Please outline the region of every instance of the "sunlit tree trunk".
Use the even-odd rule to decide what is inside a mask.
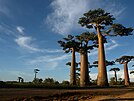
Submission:
[[[88,85],[89,81],[88,66],[88,60],[87,53],[83,53],[83,55],[81,52],[80,57],[80,64],[81,62],[80,69],[80,86],[82,87],[86,87],[84,86]]]
[[[72,48],[72,58],[70,72],[70,84],[72,85],[76,85],[76,74],[75,76],[76,72],[75,74],[76,70],[75,67],[76,69],[75,62],[76,62],[75,59],[75,50],[76,49]]]
[[[114,80],[116,84],[117,82],[117,75],[115,70],[114,72],[114,78],[115,76]]]
[[[124,65],[124,74],[125,84],[126,86],[130,85],[129,77],[127,64],[129,63],[125,62]]]
[[[99,27],[97,27],[98,41],[99,46],[98,49],[98,72],[97,85],[100,86],[108,86],[107,72],[105,62],[105,54],[103,40],[103,36],[101,34]]]

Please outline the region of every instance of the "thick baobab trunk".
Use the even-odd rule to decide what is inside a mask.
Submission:
[[[86,87],[84,86],[88,85],[89,81],[89,77],[88,68],[88,60],[87,53],[83,53],[83,55],[81,52],[80,57],[80,64],[81,62],[80,69],[80,86],[82,87]]]
[[[98,45],[99,43],[98,52],[98,71],[97,84],[99,86],[108,86],[107,72],[105,62],[105,53],[104,49],[103,36],[102,36],[99,28],[97,26],[98,40]]]
[[[124,74],[125,84],[126,86],[130,85],[129,76],[128,71],[127,62],[125,62],[124,65]]]
[[[76,72],[75,59],[75,50],[76,49],[72,48],[72,58],[70,72],[70,84],[72,85],[76,85],[76,73],[74,72]]]
[[[36,72],[35,74],[35,78],[33,79],[36,79]]]
[[[115,76],[114,80],[116,84],[117,82],[117,75],[115,70],[114,72],[114,78]]]

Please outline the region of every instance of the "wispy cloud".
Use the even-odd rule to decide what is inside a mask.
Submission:
[[[29,61],[30,64],[33,64],[45,62],[51,62],[49,63],[57,61],[62,61],[71,57],[71,56],[67,54],[68,55],[64,54],[66,55],[54,56],[41,56],[36,58]]]
[[[11,17],[11,13],[9,8],[8,8],[6,0],[0,0],[0,15],[5,15],[3,16]]]
[[[29,52],[42,52],[42,50],[33,46],[31,42],[33,41],[33,38],[32,37],[22,36],[20,38],[19,36],[16,40],[15,38],[15,41],[21,48],[31,51]]]
[[[105,49],[107,50],[111,50],[119,46],[121,46],[114,40],[110,40],[111,42],[107,48]]]
[[[71,31],[69,30],[73,30],[75,27],[78,19],[78,15],[79,17],[86,9],[88,5],[87,0],[72,0],[74,1],[70,0],[56,0],[52,2],[51,6],[54,10],[53,13],[52,13],[46,17],[48,18],[46,20],[48,24],[49,22],[51,29],[52,27],[52,31],[53,31],[60,34],[65,35],[63,34],[67,34]]]
[[[24,27],[20,26],[16,26],[16,30],[21,34],[24,35]]]
[[[28,60],[28,62],[27,63],[31,65],[36,65],[40,66],[41,69],[49,70],[53,70],[57,68],[59,68],[59,66],[62,66],[63,61],[66,60],[70,59],[72,57],[70,55],[66,54],[64,55],[47,55],[41,56]]]
[[[120,4],[119,2],[102,0],[72,0],[74,1],[70,0],[55,0],[51,3],[50,7],[51,6],[53,10],[53,12],[48,15],[45,21],[48,23],[52,31],[53,31],[59,34],[64,35],[70,33],[74,30],[77,30],[79,28],[78,24],[78,20],[82,15],[83,13],[89,11],[87,10],[93,9],[102,8],[108,12],[109,12],[116,17],[118,17],[124,12],[125,8],[125,7]]]
[[[103,46],[105,46],[105,50],[109,51],[115,49],[115,48],[120,46],[117,41],[113,40],[109,40],[111,41],[107,43]],[[93,55],[97,55],[98,53],[98,49],[97,48],[93,50],[92,50],[90,54],[89,52],[89,56]]]

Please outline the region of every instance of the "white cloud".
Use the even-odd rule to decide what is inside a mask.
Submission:
[[[50,62],[51,63],[56,61],[60,61],[70,58],[71,56],[67,54],[59,56],[42,56],[38,57],[35,59],[30,60],[29,63],[31,64],[35,64],[45,62]]]
[[[109,42],[105,44],[104,43],[105,49],[105,50],[109,51],[114,49],[119,46],[121,46],[114,40],[110,40],[110,42]],[[98,54],[98,49],[96,47],[93,51],[92,49],[90,54],[89,52],[89,56],[96,55]]]
[[[19,38],[15,39],[15,42],[22,48],[30,51],[31,52],[42,52],[42,50],[37,48],[33,46],[34,45],[30,43],[34,40],[33,39],[32,37],[20,36],[22,37],[17,37]]]
[[[122,16],[120,15],[124,12],[125,8],[125,7],[122,6],[119,2],[102,0],[54,0],[51,4],[50,6],[53,8],[53,12],[47,16],[46,20],[45,20],[47,23],[51,28],[51,30],[59,34],[61,34],[63,35],[71,33],[74,30],[78,30],[79,26],[78,28],[78,20],[83,14],[84,13],[91,9],[103,8],[104,9],[108,12],[109,12],[116,17]]]
[[[32,65],[38,65],[41,69],[48,70],[53,70],[60,67],[60,66],[64,64],[60,63],[63,62],[63,61],[68,59],[72,57],[68,54],[64,54],[66,55],[54,55],[56,56],[51,55],[47,55],[41,56],[31,59],[27,61],[27,64]]]
[[[51,6],[52,6],[54,10],[52,14],[48,15],[46,20],[49,25],[50,23],[51,28],[52,26],[52,31],[56,32],[57,33],[62,34],[62,35],[70,33],[70,30],[72,30],[76,27],[78,19],[80,16],[86,9],[88,5],[87,0],[72,0],[74,1],[70,0],[56,0],[52,2]]]
[[[31,37],[25,36],[20,36],[22,37],[17,37],[19,38],[15,39],[15,41],[20,47],[21,48],[26,50],[30,52],[37,52],[50,53],[55,53],[64,52],[60,49],[42,49],[35,47],[35,45],[31,43],[35,40]],[[37,46],[37,45],[36,44],[36,46]]]
[[[106,50],[111,50],[119,46],[121,46],[114,40],[109,40],[112,42],[108,45],[111,45],[107,47]]]
[[[10,17],[11,17],[11,13],[7,5],[7,4],[6,0],[0,0],[0,15],[4,15]]]
[[[21,34],[24,35],[24,27],[20,26],[16,26],[16,30]]]

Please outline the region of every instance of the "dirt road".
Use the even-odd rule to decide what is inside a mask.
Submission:
[[[9,88],[0,88],[0,101],[6,101],[15,98],[19,99],[19,98],[23,99],[30,98],[37,99],[34,101],[38,101],[37,98],[41,100],[39,101],[45,101],[47,99],[52,99],[50,100],[55,101],[59,99],[62,101],[70,100],[71,101],[103,101],[121,101],[125,100],[126,101],[130,101],[128,100],[134,101],[134,87],[128,87],[126,88],[101,88],[95,89],[97,88],[85,89],[79,89],[67,90],[59,89],[61,90],[55,89],[27,89]]]

